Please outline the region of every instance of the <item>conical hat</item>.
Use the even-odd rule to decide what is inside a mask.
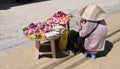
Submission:
[[[93,5],[89,5],[80,10],[80,13],[79,11],[81,18],[83,18],[87,20],[94,21],[98,21],[103,20],[106,16],[108,14],[97,5],[95,4],[91,4]]]

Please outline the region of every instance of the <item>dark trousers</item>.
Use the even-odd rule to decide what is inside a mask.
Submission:
[[[71,30],[68,35],[68,40],[67,49],[70,50],[75,50],[74,46],[74,42],[75,43],[79,46],[81,51],[84,51],[85,50],[83,44],[84,46],[84,39],[79,36],[79,33],[73,30]]]

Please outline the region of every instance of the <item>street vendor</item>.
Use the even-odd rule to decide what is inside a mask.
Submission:
[[[67,49],[64,53],[68,54],[69,55],[74,55],[74,42],[75,42],[80,46],[78,47],[83,48],[84,54],[85,57],[89,56],[87,55],[90,54],[92,59],[95,59],[96,58],[96,54],[100,53],[99,52],[104,50],[105,46],[105,40],[107,33],[107,27],[106,23],[104,19],[106,16],[107,15],[106,12],[97,5],[95,4],[91,4],[93,5],[89,5],[83,8],[80,12],[81,19],[80,20],[78,23],[79,27],[80,25],[79,31],[71,30],[68,36],[68,40]],[[85,40],[81,38],[86,37]]]

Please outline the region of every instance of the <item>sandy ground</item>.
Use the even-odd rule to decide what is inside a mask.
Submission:
[[[116,29],[118,29],[120,26],[120,19],[119,21],[120,15],[120,0],[53,0],[43,1],[41,2],[38,0],[38,2],[27,4],[23,4],[23,5],[16,3],[12,3],[8,4],[0,5],[0,69],[42,69],[51,69],[50,66],[52,67],[52,66],[56,68],[53,69],[58,69],[58,67],[64,67],[65,65],[69,67],[76,67],[73,69],[119,69],[120,57],[119,59],[120,56],[118,52],[120,52],[120,46],[119,48],[120,42],[120,41],[116,43],[115,42],[119,37],[120,31],[109,38],[106,39],[109,40],[109,41],[115,43],[113,48],[112,49],[109,54],[105,57],[103,57],[99,58],[94,61],[83,59],[83,55],[81,54],[77,55],[69,60],[65,58],[55,59],[47,58],[43,58],[39,60],[35,60],[34,57],[34,48],[35,42],[32,40],[27,39],[23,34],[22,32],[22,28],[26,26],[32,22],[44,21],[45,20],[51,16],[57,11],[60,10],[65,11],[65,12],[74,14],[76,17],[72,20],[71,21],[71,26],[73,29],[75,25],[74,23],[79,17],[79,13],[78,13],[81,8],[89,4],[97,3],[99,5],[108,13],[108,18],[106,18],[107,23],[108,27],[108,34],[109,34]],[[55,64],[61,64],[59,65],[55,67]],[[65,61],[65,63],[61,63],[59,62],[62,62]],[[59,68],[62,69],[66,69],[64,68]],[[70,61],[71,59],[72,61],[72,62]],[[77,58],[78,60],[75,59]]]
[[[6,53],[10,50],[17,48],[26,46],[35,42],[28,39],[24,36],[22,32],[22,28],[26,26],[32,22],[44,21],[48,18],[54,14],[52,13],[58,12],[56,11],[61,10],[68,13],[72,13],[72,14],[76,15],[76,19],[73,20],[72,23],[79,18],[78,13],[81,8],[89,4],[91,4],[95,3],[99,5],[110,15],[107,16],[110,16],[120,12],[120,0],[51,0],[47,1],[39,2],[39,0],[38,1],[38,2],[27,4],[23,4],[23,5],[16,3],[5,4],[0,6],[1,7],[0,14],[0,55],[4,54],[2,53]]]

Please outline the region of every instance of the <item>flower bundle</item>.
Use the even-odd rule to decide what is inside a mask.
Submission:
[[[50,22],[58,24],[65,24],[70,21],[70,17],[65,13],[61,11],[56,12],[58,13],[54,13],[54,14],[50,19],[49,17],[48,22]]]
[[[24,35],[28,37],[28,38],[35,39],[45,40],[46,39],[51,39],[55,37],[59,37],[62,33],[63,35],[63,33],[65,29],[65,27],[60,24],[64,24],[68,23],[69,20],[70,22],[70,17],[65,13],[61,11],[59,11],[56,13],[50,18],[46,21],[42,22],[35,23],[31,23],[31,24],[23,28],[23,31]]]
[[[42,40],[46,39],[50,39],[54,37],[59,37],[61,33],[62,35],[65,29],[63,26],[56,24],[44,22],[40,22],[38,23],[31,23],[30,25],[23,28],[23,32],[25,35],[26,36],[29,38],[34,39],[44,39]]]

